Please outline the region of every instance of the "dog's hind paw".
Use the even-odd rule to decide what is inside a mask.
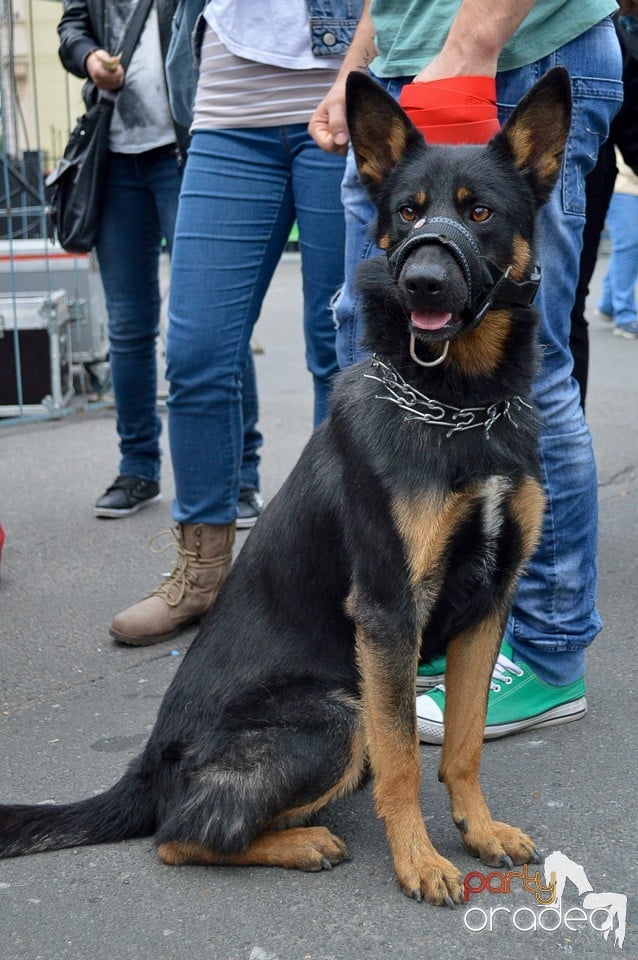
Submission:
[[[224,852],[192,842],[169,841],[159,844],[158,855],[163,862],[170,865],[194,864],[205,865],[223,864],[230,865],[256,865],[315,871],[330,869],[347,857],[344,843],[326,828],[318,826],[264,831],[244,851],[237,853]]]
[[[282,866],[299,869],[312,872],[331,869],[346,857],[346,850],[345,845],[341,839],[331,833],[326,827],[319,827],[294,828],[280,831],[280,836],[283,841],[282,850],[283,858]]]

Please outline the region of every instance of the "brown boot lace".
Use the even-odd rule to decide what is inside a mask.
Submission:
[[[169,607],[177,607],[183,600],[187,589],[194,586],[198,578],[199,570],[221,567],[227,562],[224,557],[212,558],[202,558],[194,551],[187,550],[176,529],[172,529],[159,532],[151,537],[148,547],[152,553],[158,555],[170,549],[176,548],[178,552],[178,559],[172,572],[164,575],[164,580],[147,597],[160,596]],[[172,536],[173,540],[159,547],[154,545],[161,537]],[[195,563],[198,569],[192,568]]]

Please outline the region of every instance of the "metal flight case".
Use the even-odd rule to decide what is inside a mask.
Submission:
[[[70,326],[71,322],[66,291],[60,289],[52,291],[23,292],[0,297],[0,417],[12,417],[27,414],[54,414],[61,411],[70,403],[73,393]]]

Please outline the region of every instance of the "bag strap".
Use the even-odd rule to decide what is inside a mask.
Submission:
[[[124,27],[121,43],[121,51],[120,64],[126,71],[131,59],[154,0],[139,0]],[[98,91],[98,101],[109,101],[114,104],[122,88],[114,91],[104,90]]]
[[[153,0],[138,0],[134,9],[125,26],[120,46],[121,54],[120,62],[125,71],[129,64],[136,46],[141,35],[142,30],[150,10]]]

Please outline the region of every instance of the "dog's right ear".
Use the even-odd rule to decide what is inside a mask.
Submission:
[[[572,106],[571,82],[567,70],[563,67],[554,67],[548,71],[527,93],[515,108],[500,133],[495,136],[492,142],[506,148],[517,168],[528,178],[540,204],[546,202],[559,176],[570,129]]]
[[[423,143],[423,138],[397,103],[380,85],[361,72],[353,71],[348,75],[346,83],[346,103],[347,121],[360,179],[373,198],[390,172],[399,163],[410,143]]]

